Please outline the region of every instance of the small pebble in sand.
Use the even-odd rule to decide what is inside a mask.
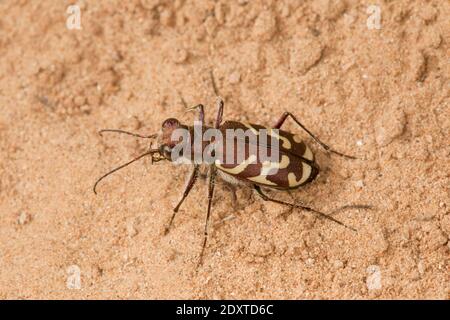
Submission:
[[[379,146],[385,146],[391,143],[394,139],[398,137],[404,132],[406,124],[406,119],[405,115],[403,111],[400,107],[395,107],[391,108],[387,107],[384,111],[382,115],[375,124],[375,137],[376,141]]]
[[[29,215],[25,212],[21,212],[19,216],[17,222],[19,223],[17,224],[23,225],[27,224],[31,219]]]
[[[447,237],[450,237],[450,215],[446,215],[441,219],[441,223],[440,223],[442,231],[446,233]]]
[[[311,267],[312,266],[314,265],[315,261],[313,258],[308,258],[305,262],[306,265]]]
[[[334,20],[338,18],[343,14],[346,9],[346,3],[345,1],[337,0],[317,0],[312,2],[312,7],[313,11],[322,17],[328,20]]]
[[[425,57],[423,53],[419,51],[415,51],[410,55],[409,59],[410,71],[410,77],[416,81],[421,82],[425,80],[427,73],[427,62]]]
[[[239,72],[237,71],[235,71],[230,74],[228,79],[230,84],[236,84],[240,82],[241,76]]]
[[[140,0],[142,7],[148,10],[152,10],[157,6],[160,4],[160,0]]]
[[[172,26],[175,20],[174,19],[174,15],[172,11],[168,9],[165,9],[160,12],[160,21],[162,25],[168,27]]]
[[[426,271],[425,268],[424,264],[422,260],[420,260],[417,265],[417,268],[420,275],[423,275],[425,272]]]
[[[361,140],[357,140],[356,143],[356,145],[360,147],[363,146],[364,142]]]
[[[362,180],[358,180],[356,181],[355,182],[355,186],[360,189],[364,187],[365,185],[364,186],[364,181]]]
[[[92,110],[91,106],[90,106],[86,104],[85,104],[81,106],[80,107],[80,111],[85,114],[89,114],[93,111]]]
[[[333,267],[336,269],[342,269],[344,267],[344,263],[340,260],[335,260],[333,264]]]
[[[204,25],[206,32],[210,37],[214,37],[218,27],[218,23],[216,19],[215,18],[210,16],[205,20]]]
[[[436,49],[440,46],[442,42],[442,38],[438,30],[434,28],[427,28],[422,30],[421,41],[422,44],[424,48],[431,48]]]
[[[274,36],[277,27],[276,23],[276,19],[274,14],[271,10],[267,10],[260,13],[255,22],[252,32],[255,39],[266,41],[270,40]]]
[[[382,287],[382,278],[380,268],[378,265],[371,265],[367,267],[366,271],[368,275],[366,278],[366,285],[369,291],[372,290],[380,290]]]
[[[429,5],[425,5],[419,10],[419,14],[422,19],[427,23],[428,23],[436,19],[437,14],[437,10],[430,4]]]
[[[253,256],[260,257],[264,257],[268,256],[273,253],[274,249],[274,247],[272,243],[268,241],[261,239],[255,239],[251,241],[249,245],[248,250]]]
[[[290,56],[289,65],[291,70],[300,74],[304,74],[310,70],[314,66],[319,62],[322,56],[324,48],[318,40],[314,39],[297,38],[293,40],[293,43],[290,50]]]
[[[221,25],[225,23],[226,15],[225,7],[223,3],[217,2],[214,8],[214,15],[219,25]]]
[[[173,50],[171,55],[173,63],[179,64],[183,63],[187,60],[188,56],[188,52],[184,49],[182,48],[178,48]]]
[[[347,25],[352,25],[354,23],[356,19],[354,15],[345,13],[344,12],[343,17],[344,23]]]
[[[381,256],[382,255],[388,250],[390,245],[384,233],[381,229],[375,228],[374,227],[374,232],[371,238],[371,244],[372,253],[377,256]]]
[[[132,223],[131,221],[127,223],[126,228],[128,236],[131,238],[137,235],[138,233],[138,232],[133,222]]]
[[[77,289],[77,290],[81,289],[81,270],[79,266],[77,265],[69,265],[66,270],[67,274],[66,283],[66,287],[69,289]]]
[[[280,13],[281,17],[286,18],[290,15],[290,9],[288,4],[286,4],[281,8],[281,12]]]
[[[73,100],[74,104],[78,107],[79,107],[83,106],[86,102],[86,97],[82,95],[78,95],[73,98]]]
[[[434,251],[443,246],[448,242],[448,238],[439,225],[431,221],[428,224],[424,223],[422,228],[424,233],[421,240],[423,243],[423,247],[427,250]]]

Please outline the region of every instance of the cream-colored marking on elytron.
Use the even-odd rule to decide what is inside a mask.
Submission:
[[[243,162],[239,164],[235,167],[231,168],[226,168],[222,166],[220,160],[218,159],[215,160],[215,165],[221,170],[231,174],[236,175],[242,172],[246,169],[249,164],[255,163],[257,159],[256,155],[250,155],[248,159],[244,160]]]
[[[294,135],[293,138],[293,140],[297,143],[301,143],[302,142],[302,138],[298,135]]]
[[[272,169],[282,169],[287,168],[290,162],[289,157],[283,154],[280,162],[275,162],[265,161],[263,162],[261,171],[260,175],[265,176],[273,174],[271,172]]]
[[[259,175],[255,177],[252,177],[246,179],[262,184],[269,185],[276,185],[276,183],[269,181],[266,177],[266,176]]]
[[[252,131],[255,135],[258,135],[259,134],[258,130],[254,128],[249,124],[245,122],[242,122],[242,124]]]
[[[291,149],[291,142],[285,137],[281,136],[274,131],[275,130],[267,127],[268,133],[268,134],[280,140],[282,140],[282,146],[287,149]],[[278,130],[279,129],[275,129],[276,130]]]
[[[313,161],[313,157],[314,157],[312,152],[308,146],[305,146],[306,148],[302,157],[308,160]]]
[[[300,180],[301,181],[297,181],[294,173],[292,173],[292,172],[288,174],[288,182],[290,187],[295,187],[300,185],[304,183],[310,176],[312,171],[312,167],[307,164],[303,162],[302,163],[302,168],[303,168],[302,172],[302,176]]]
[[[287,168],[290,162],[289,157],[285,155],[283,155],[280,162],[271,162],[267,161],[263,162],[261,171],[259,175],[257,176],[248,178],[248,181],[249,180],[262,184],[271,185],[275,185],[277,184],[273,182],[268,180],[267,177],[269,175],[273,175],[272,169],[282,169]]]
[[[291,149],[291,144],[289,140],[285,137],[283,137],[278,134],[271,128],[266,128],[267,132],[267,134],[279,140],[282,140],[282,144],[284,148],[289,149]],[[242,122],[242,124],[252,131],[255,135],[259,135],[259,131],[246,122]],[[279,129],[274,129],[277,130]]]

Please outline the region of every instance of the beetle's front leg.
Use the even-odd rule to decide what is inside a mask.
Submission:
[[[204,231],[204,237],[201,251],[199,259],[199,263],[198,266],[202,265],[203,256],[206,245],[208,234],[208,227],[210,216],[211,210],[214,191],[216,174],[216,169],[214,166],[210,166],[210,174],[208,188],[208,203],[207,212]]]
[[[304,126],[292,113],[288,112],[284,112],[280,119],[277,122],[274,127],[276,129],[280,129],[282,125],[283,125],[289,115],[304,131],[305,131],[323,148],[327,151],[338,155],[344,157],[352,159],[357,159],[356,157],[344,154],[333,149],[321,141]]]
[[[165,229],[165,233],[166,235],[169,231],[175,217],[175,216],[179,209],[181,205],[187,197],[194,185],[197,180],[198,173],[199,169],[199,165],[195,165],[192,171],[184,191],[182,196],[180,200],[174,209],[172,215],[166,228]]]

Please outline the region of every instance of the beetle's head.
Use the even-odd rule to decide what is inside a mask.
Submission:
[[[159,139],[159,148],[161,156],[168,160],[171,160],[171,154],[172,150],[180,141],[179,139],[175,140],[173,139],[174,135],[173,134],[175,130],[185,128],[187,127],[183,125],[175,118],[170,118],[165,120],[162,124],[161,133]]]

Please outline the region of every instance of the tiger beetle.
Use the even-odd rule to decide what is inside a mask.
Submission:
[[[271,129],[260,125],[234,121],[222,121],[223,110],[224,106],[223,100],[218,98],[218,113],[214,124],[214,128],[225,134],[227,129],[236,129],[250,130],[254,135],[258,135],[261,130],[265,129],[269,130],[278,129],[272,136],[279,140],[279,160],[276,173],[272,175],[262,174],[264,170],[264,163],[254,156],[252,161],[246,161],[253,155],[246,151],[244,162],[223,164],[215,162],[208,165],[208,201],[202,248],[199,257],[199,266],[202,262],[208,234],[208,225],[210,217],[216,177],[218,173],[227,183],[245,185],[251,187],[263,200],[280,204],[295,209],[301,209],[312,213],[318,216],[329,220],[354,231],[355,229],[332,217],[333,213],[345,209],[367,209],[372,207],[365,205],[346,205],[334,211],[329,215],[304,205],[286,202],[269,196],[261,188],[287,190],[296,189],[313,181],[319,173],[319,167],[315,160],[314,154],[311,150],[299,136],[280,129],[289,117],[317,143],[326,151],[350,159],[356,159],[355,157],[344,154],[333,149],[321,141],[313,134],[290,112],[285,112]],[[164,160],[172,161],[172,150],[179,142],[172,139],[173,132],[177,129],[186,129],[193,135],[193,127],[182,124],[176,118],[169,118],[163,122],[160,133],[146,136],[122,130],[110,129],[102,130],[98,133],[109,132],[122,133],[140,138],[157,139],[159,145],[156,149],[151,147],[148,151],[132,160],[108,172],[97,180],[93,188],[95,195],[98,183],[104,178],[117,171],[146,156],[151,156],[152,163]],[[165,229],[165,235],[169,232],[177,212],[196,182],[199,175],[199,163],[192,163],[192,170],[186,186],[180,200],[174,208],[169,221]],[[204,128],[205,114],[203,105],[199,104],[194,108],[199,110],[199,120]],[[201,152],[213,141],[207,141],[202,144]],[[258,144],[255,149],[268,148],[267,144]]]

